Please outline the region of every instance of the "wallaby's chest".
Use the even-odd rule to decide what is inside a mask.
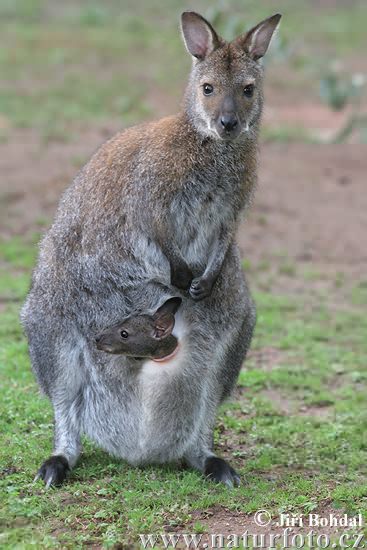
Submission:
[[[203,172],[193,173],[183,186],[181,191],[171,205],[171,215],[174,231],[174,238],[187,260],[191,256],[199,260],[206,258],[210,244],[222,228],[226,228],[231,231],[243,206],[241,189],[244,176],[241,168],[235,171],[225,167],[219,170],[212,167]]]

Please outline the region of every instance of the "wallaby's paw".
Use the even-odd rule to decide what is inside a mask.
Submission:
[[[58,486],[62,484],[66,478],[70,468],[67,460],[64,456],[56,455],[57,456],[52,456],[43,463],[41,467],[38,471],[34,481],[41,479],[45,482],[46,488],[48,488],[51,486]]]
[[[187,266],[180,269],[172,270],[171,275],[171,284],[176,287],[180,289],[185,290],[189,289],[191,282],[193,278],[193,275],[190,269]]]
[[[228,488],[238,487],[240,484],[240,478],[236,471],[223,459],[216,457],[211,457],[206,460],[204,473],[207,478],[217,483],[221,483],[225,484]]]
[[[201,300],[207,297],[211,294],[212,284],[210,280],[202,278],[195,278],[191,283],[190,287],[189,292],[191,296],[194,300]]]

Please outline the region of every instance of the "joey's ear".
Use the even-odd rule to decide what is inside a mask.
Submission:
[[[281,14],[276,14],[262,21],[245,34],[237,38],[234,42],[245,50],[252,59],[257,60],[264,56],[267,50],[274,32],[278,25],[281,18]]]
[[[153,335],[156,340],[161,340],[165,338],[171,334],[175,324],[175,319],[173,313],[162,313],[160,316],[154,319],[154,328]]]
[[[202,60],[213,51],[221,45],[221,41],[217,34],[209,22],[196,12],[187,11],[182,14],[181,19],[181,27],[184,40],[188,52],[197,59]]]
[[[158,309],[154,315],[154,318],[156,318],[163,314],[168,313],[175,314],[180,306],[183,300],[179,297],[174,297],[169,299]]]
[[[175,319],[174,315],[181,304],[182,299],[178,297],[174,298],[171,298],[164,303],[156,312],[153,316],[154,326],[154,337],[158,340],[164,339],[171,334],[175,324]]]

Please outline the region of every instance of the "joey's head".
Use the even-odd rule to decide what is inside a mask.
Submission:
[[[109,327],[95,337],[97,349],[114,354],[121,354],[136,358],[162,358],[172,353],[177,346],[177,339],[171,334],[175,324],[175,319],[174,315],[182,301],[181,298],[170,298],[152,315],[148,315],[144,314],[131,316],[121,322]]]
[[[232,140],[250,133],[257,129],[261,114],[263,101],[262,86],[262,76],[263,72],[260,60],[265,54],[282,15],[277,14],[261,22],[246,33],[228,43],[219,37],[209,22],[195,12],[183,12],[181,22],[182,33],[186,47],[193,58],[193,64],[185,97],[187,114],[198,131],[205,136],[223,140]]]

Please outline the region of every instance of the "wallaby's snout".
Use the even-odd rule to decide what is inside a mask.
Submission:
[[[235,101],[232,97],[228,96],[224,98],[216,124],[217,131],[219,136],[225,139],[231,139],[238,136],[241,131],[241,127]]]
[[[262,88],[262,67],[258,60],[265,55],[272,37],[281,17],[279,13],[261,22],[243,35],[228,43],[219,36],[207,20],[195,12],[184,12],[182,16],[182,32],[187,49],[193,57],[193,66],[186,94],[186,110],[193,123],[199,131],[209,137],[230,140],[246,135],[251,129],[257,127],[260,119],[263,101]]]

